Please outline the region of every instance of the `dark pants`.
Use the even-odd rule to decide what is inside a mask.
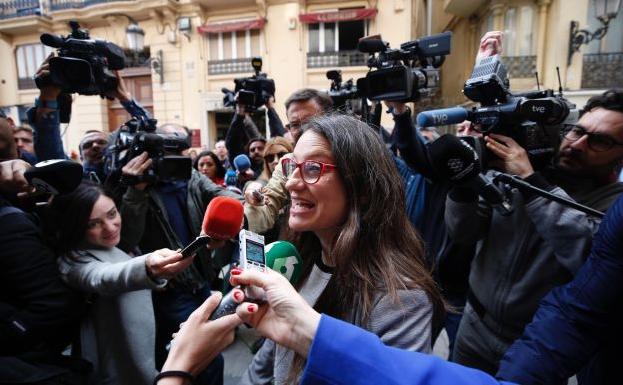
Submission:
[[[153,291],[153,299],[156,322],[156,365],[160,369],[166,360],[168,354],[166,347],[171,340],[172,334],[178,331],[180,323],[185,322],[193,311],[203,303],[210,295],[210,290],[207,285],[203,288],[194,292],[178,288],[173,288],[169,287],[163,291]],[[223,385],[223,379],[224,361],[222,356],[218,355],[205,370],[198,375],[194,382],[196,385]]]

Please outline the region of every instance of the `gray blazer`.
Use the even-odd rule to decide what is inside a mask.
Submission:
[[[154,281],[147,274],[145,264],[146,255],[133,258],[119,249],[95,249],[81,251],[76,260],[65,257],[59,258],[59,267],[62,277],[67,284],[84,292],[96,295],[81,326],[81,337],[82,357],[93,363],[94,369],[90,383],[95,384],[118,384],[122,385],[151,384],[157,372],[155,365],[154,351],[155,347],[155,321],[150,290],[166,286],[166,280]]]

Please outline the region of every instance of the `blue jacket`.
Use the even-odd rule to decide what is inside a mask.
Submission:
[[[301,385],[343,384],[348,385],[422,385],[426,384],[445,385],[497,385],[510,383],[500,382],[483,372],[445,361],[438,357],[389,347],[383,344],[376,335],[339,320],[323,315],[308,355],[307,362],[303,375]]]
[[[593,242],[591,254],[570,283],[554,289],[541,301],[540,306],[532,321],[526,328],[522,337],[510,347],[501,362],[498,377],[524,384],[551,384],[566,383],[567,378],[577,373],[593,360],[578,377],[580,383],[595,384],[612,383],[612,375],[620,377],[620,351],[622,339],[623,271],[623,196],[620,196],[608,211]]]

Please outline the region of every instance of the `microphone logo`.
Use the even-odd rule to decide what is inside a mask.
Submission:
[[[296,256],[288,256],[290,257],[275,259],[272,269],[282,275],[286,278],[291,282],[296,270],[296,268],[299,262]]]

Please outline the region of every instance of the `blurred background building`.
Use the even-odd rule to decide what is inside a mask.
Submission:
[[[558,89],[556,66],[560,68],[561,83],[566,95],[581,106],[592,95],[611,87],[623,87],[623,18],[619,0],[334,0],[33,0],[0,1],[0,106],[19,122],[38,93],[32,77],[40,63],[52,49],[41,44],[38,36],[44,32],[68,35],[68,21],[76,20],[89,29],[92,37],[110,40],[126,49],[127,67],[122,73],[130,92],[161,122],[176,122],[187,126],[194,132],[194,147],[212,147],[216,140],[224,137],[233,111],[223,107],[221,87],[233,88],[233,78],[252,75],[251,57],[262,56],[264,64],[263,71],[275,80],[277,109],[285,120],[284,100],[290,93],[301,87],[328,88],[327,70],[340,68],[345,80],[365,76],[367,56],[356,50],[358,38],[378,33],[394,47],[426,34],[453,31],[452,51],[442,68],[440,93],[427,105],[446,106],[467,103],[460,90],[472,70],[480,36],[489,29],[504,30],[504,59],[510,69],[512,90],[536,89],[534,72],[538,71],[542,86]],[[91,129],[112,131],[129,118],[118,103],[95,96],[74,95],[72,121],[63,131],[66,150],[75,149],[84,131]],[[255,117],[260,125],[265,123],[261,112]]]

